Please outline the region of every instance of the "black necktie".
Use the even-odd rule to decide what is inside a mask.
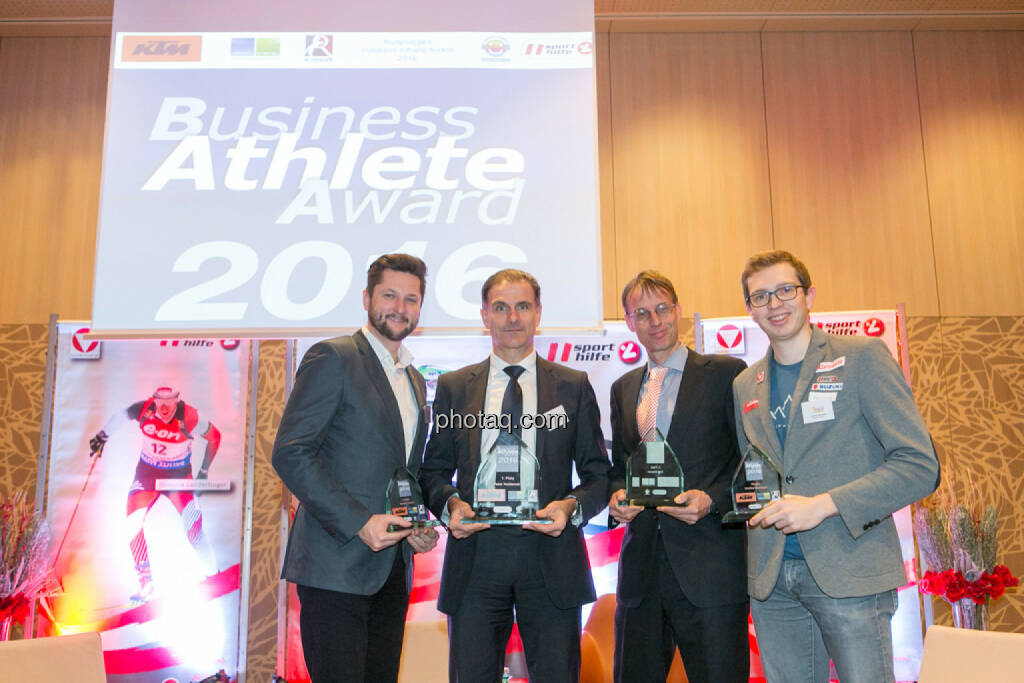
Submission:
[[[511,429],[509,433],[519,436],[521,430],[520,425],[523,407],[523,395],[518,379],[525,370],[522,366],[511,365],[505,367],[504,371],[510,378],[503,396],[501,411],[502,415],[507,415]]]

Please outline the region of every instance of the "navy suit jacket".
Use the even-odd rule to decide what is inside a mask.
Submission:
[[[537,412],[542,414],[561,405],[569,418],[566,428],[537,429],[536,449],[541,475],[539,494],[541,507],[572,495],[578,499],[585,521],[606,506],[608,498],[608,461],[601,432],[599,411],[594,393],[585,373],[537,358]],[[435,425],[420,473],[420,480],[428,506],[440,518],[449,498],[457,492],[464,501],[472,501],[475,476],[480,460],[481,429],[438,428],[438,416],[452,414],[476,414],[483,411],[490,361],[485,361],[443,375],[439,378],[433,406]],[[547,590],[553,603],[561,608],[575,607],[596,599],[583,532],[570,523],[558,538],[540,534],[539,558],[523,558],[524,562],[539,561]],[[438,604],[442,612],[453,614],[459,606],[472,569],[477,537],[491,530],[483,530],[463,539],[448,538]],[[573,464],[581,481],[577,487],[572,486]],[[458,488],[452,485],[452,476],[457,473]]]

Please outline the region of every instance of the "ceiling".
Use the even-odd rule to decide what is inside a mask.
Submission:
[[[595,0],[596,27],[599,32],[814,30],[924,30],[961,29],[1024,30],[1024,0],[616,0]],[[109,35],[113,0],[0,0],[0,35]]]

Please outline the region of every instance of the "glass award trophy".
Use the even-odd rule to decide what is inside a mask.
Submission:
[[[626,498],[619,505],[639,506],[647,508],[654,508],[660,506],[681,506],[673,500],[684,490],[684,481],[682,469],[674,452],[658,429],[654,428],[646,433],[633,454],[628,457],[626,464]]]
[[[412,528],[418,528],[439,525],[439,520],[429,520],[427,507],[424,502],[422,493],[415,476],[404,467],[398,467],[387,487],[387,513],[399,516],[412,524]],[[407,528],[389,525],[386,531],[390,532]]]
[[[732,485],[733,510],[723,514],[722,522],[727,523],[749,520],[768,504],[781,498],[782,482],[780,469],[769,455],[750,442],[733,476]]]
[[[535,516],[539,508],[539,489],[541,478],[539,462],[536,457],[519,436],[502,431],[478,469],[474,484],[474,499],[472,507],[477,516],[462,520],[462,524],[481,523],[496,525],[520,525],[526,523],[553,524],[551,519],[539,519]]]

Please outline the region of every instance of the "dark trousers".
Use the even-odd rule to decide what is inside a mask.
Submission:
[[[514,622],[518,622],[530,679],[533,683],[576,683],[579,679],[581,607],[562,609],[553,604],[541,573],[537,553],[539,534],[514,527],[494,527],[478,533],[471,576],[458,610],[449,617],[449,680],[453,683],[495,683],[501,680],[506,648]]]
[[[746,683],[749,677],[748,602],[700,608],[688,600],[679,586],[659,536],[654,573],[651,577],[648,593],[637,607],[627,607],[620,603],[616,607],[615,626],[614,680],[618,683],[665,683],[677,646],[688,678],[695,683]]]
[[[313,683],[385,683],[397,681],[409,594],[406,586],[404,561],[399,547],[391,573],[382,588],[375,594],[367,596],[320,589],[301,585],[296,586],[300,602],[300,629],[305,661]]]

